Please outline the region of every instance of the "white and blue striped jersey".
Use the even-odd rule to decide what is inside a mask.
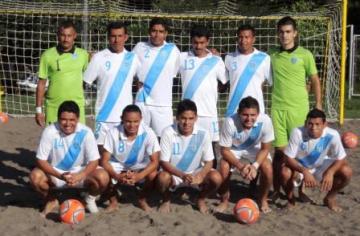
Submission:
[[[132,88],[133,79],[140,67],[140,63],[137,57],[134,53],[125,50],[120,53],[116,53],[112,52],[108,49],[104,49],[93,56],[84,74],[84,81],[89,84],[93,83],[97,78],[97,98],[95,107],[96,121],[101,122],[120,122],[123,109],[128,105],[133,103]]]
[[[288,145],[285,149],[284,152],[288,157],[292,158],[296,158],[297,161],[305,167],[310,169],[319,167],[323,164],[326,159],[340,160],[345,158],[346,156],[345,150],[344,150],[339,133],[335,130],[329,127],[325,127],[322,134],[319,138],[315,139],[310,137],[305,127],[300,127],[294,129],[291,134]]]
[[[98,160],[100,157],[95,138],[90,128],[78,122],[74,133],[67,135],[61,131],[58,123],[54,123],[46,127],[42,133],[36,156],[38,159],[47,161],[54,167],[63,171],[67,171],[78,170],[78,167],[84,167],[91,161]]]
[[[152,129],[147,126],[142,122],[139,127],[139,129],[136,138],[133,140],[129,141],[125,133],[123,125],[121,124],[109,130],[106,135],[104,145],[104,149],[108,151],[111,155],[110,163],[112,162],[117,163],[121,166],[122,170],[136,170],[145,168],[149,164],[150,160],[150,156],[156,152],[160,151],[160,147],[158,142],[157,137]]]
[[[138,42],[134,48],[133,51],[138,57],[141,63],[141,67],[138,74],[137,74],[139,81],[143,83],[143,87],[138,92],[136,98],[136,103],[142,102],[147,105],[172,107],[172,94],[173,78],[176,77],[179,67],[180,53],[179,49],[174,44],[165,42],[162,46],[158,47],[153,46],[150,42]]]
[[[197,107],[197,113],[199,116],[210,117],[217,117],[218,80],[224,85],[226,82],[225,67],[224,63],[220,57],[213,55],[210,51],[207,56],[200,58],[194,55],[192,51],[187,52],[182,52],[180,58],[180,67],[179,71],[181,75],[182,87],[182,99],[189,99],[195,102]]]
[[[198,127],[199,126],[195,125],[192,134],[188,136],[184,136],[180,134],[176,124],[174,124],[166,128],[165,128],[162,134],[160,143],[161,151],[160,160],[166,162],[170,162],[171,165],[182,171],[186,173],[191,173],[202,166],[202,162],[208,161],[212,161],[214,158],[210,137],[207,131]]]
[[[260,112],[264,113],[265,111],[263,94],[262,87],[263,82],[264,84],[265,79],[269,85],[272,85],[271,65],[270,60],[270,56],[265,53],[261,52],[256,49],[250,54],[242,54],[238,51],[228,54],[225,58],[225,64],[227,71],[227,79],[230,80],[230,90],[228,104],[228,110],[226,116],[229,116],[236,113],[240,100],[245,97],[250,96],[254,98],[259,102]]]
[[[271,120],[268,115],[260,113],[256,121],[253,126],[249,129],[244,129],[241,123],[238,113],[226,118],[222,127],[219,145],[223,147],[228,147],[232,150],[237,151],[247,150],[251,155],[256,155],[261,147],[261,143],[268,143],[274,141],[274,135],[273,126]]]

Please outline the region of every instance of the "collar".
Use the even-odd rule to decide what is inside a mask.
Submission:
[[[70,51],[65,52],[63,48],[59,43],[56,47],[56,49],[59,55],[62,55],[64,53],[69,53],[73,54],[75,51],[76,47],[74,46],[72,47]]]
[[[254,46],[253,48],[253,52],[249,53],[250,54],[245,54],[241,53],[238,47],[237,46],[236,52],[238,55],[242,55],[247,56],[252,55],[258,51]]]
[[[109,46],[107,49],[112,53],[119,54],[123,53],[127,51],[125,47],[124,48],[122,52],[118,53],[112,48]]]
[[[168,44],[165,40],[164,43],[160,46],[155,46],[152,44],[150,38],[147,43],[150,47],[156,48],[160,48],[159,49],[163,47],[164,45]]]
[[[209,49],[206,49],[207,53],[208,54],[204,57],[201,57],[202,58],[207,58],[213,56],[213,55]],[[200,58],[200,57],[199,57],[195,55],[194,51],[192,49],[188,52],[189,56],[192,56]]]
[[[120,124],[118,130],[119,128],[119,139],[122,140],[127,140],[128,138],[125,133],[124,127],[123,124]],[[139,127],[136,137],[144,133],[144,128],[142,122],[139,126]]]
[[[283,49],[281,46],[279,49],[280,52],[286,52],[291,53],[295,51],[298,47],[298,46],[296,43],[293,48],[287,49]]]

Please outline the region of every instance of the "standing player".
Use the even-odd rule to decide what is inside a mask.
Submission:
[[[269,85],[272,85],[270,57],[266,53],[259,51],[253,46],[255,42],[255,29],[249,25],[244,25],[239,27],[237,32],[238,38],[238,50],[225,57],[225,62],[228,78],[230,81],[230,91],[226,115],[228,117],[236,113],[237,108],[242,98],[249,96],[254,97],[258,101],[260,108],[260,113],[265,113],[265,110],[263,94],[263,85],[266,80]]]
[[[86,187],[90,193],[85,199],[89,211],[93,213],[99,212],[95,202],[95,196],[99,194],[106,189],[108,178],[107,173],[102,169],[96,169],[98,165],[99,154],[96,145],[96,141],[90,128],[82,124],[78,123],[79,117],[79,107],[74,101],[65,101],[60,106],[58,112],[58,121],[50,125],[44,129],[37,152],[37,167],[30,173],[30,181],[35,190],[43,196],[46,202],[45,208],[42,213],[45,216],[60,204],[58,201],[50,192],[52,188],[77,187]]]
[[[286,166],[282,166],[282,183],[289,201],[288,206],[292,208],[295,204],[295,200],[293,192],[294,182],[297,179],[303,181],[306,187],[320,187],[321,191],[328,192],[324,199],[324,203],[327,207],[336,212],[342,211],[342,208],[337,205],[336,200],[336,193],[348,184],[352,175],[352,171],[345,159],[346,154],[341,142],[340,136],[336,130],[327,127],[325,113],[317,109],[313,109],[308,114],[305,122],[305,126],[296,128],[292,131],[288,146],[285,148],[284,152],[286,159]]]
[[[149,35],[150,35],[148,42],[140,42],[135,46],[133,50],[138,56],[141,63],[141,68],[138,74],[139,82],[139,90],[136,97],[136,104],[141,108],[144,122],[151,127],[152,127],[158,137],[160,137],[162,130],[173,123],[172,100],[172,91],[173,79],[176,75],[179,67],[179,61],[180,53],[178,48],[174,44],[165,42],[168,31],[168,27],[165,20],[161,18],[155,18],[150,21]]]
[[[97,98],[95,110],[96,114],[95,135],[98,144],[102,150],[101,146],[104,144],[105,135],[107,130],[120,124],[120,119],[123,109],[128,105],[133,103],[132,92],[132,85],[133,79],[140,65],[136,55],[132,52],[128,52],[124,47],[125,43],[128,39],[127,28],[123,23],[117,22],[110,22],[107,28],[109,47],[95,54],[92,58],[84,75],[84,81],[89,84],[90,84],[97,79]]]
[[[315,107],[321,109],[322,105],[321,98],[321,87],[313,55],[307,50],[296,43],[297,31],[296,23],[294,19],[288,16],[279,20],[277,27],[281,47],[271,55],[271,59],[273,75],[273,83],[272,98],[271,115],[274,127],[275,136],[275,140],[273,144],[275,148],[274,160],[273,164],[274,170],[274,190],[276,196],[280,189],[279,178],[283,161],[283,151],[288,143],[290,133],[293,129],[302,125],[309,110],[309,103],[307,87],[307,77],[315,95]]]
[[[267,199],[270,188],[272,184],[272,168],[270,155],[271,143],[274,139],[273,127],[270,119],[265,113],[259,113],[259,105],[256,99],[251,97],[246,97],[239,103],[238,113],[226,118],[222,130],[220,140],[221,153],[223,157],[220,163],[220,172],[224,180],[219,190],[221,197],[221,202],[216,210],[222,212],[227,209],[230,196],[229,186],[232,168],[236,169],[245,179],[252,180],[256,178],[259,168],[260,170],[260,185],[259,202],[260,208],[265,214],[271,211],[268,205]],[[252,164],[246,164],[240,161],[243,158],[248,160]]]
[[[210,34],[205,26],[194,26],[191,31],[192,51],[181,53],[180,60],[180,71],[182,83],[182,98],[194,101],[197,107],[197,113],[198,117],[197,124],[202,128],[209,131],[211,139],[213,143],[213,150],[215,142],[219,141],[219,130],[217,106],[218,90],[218,79],[222,84],[226,84],[225,70],[225,66],[221,58],[212,54],[207,48],[210,40]]]
[[[212,165],[214,157],[209,134],[206,130],[200,128],[195,124],[197,119],[197,110],[196,105],[192,100],[185,99],[178,104],[175,124],[165,129],[161,137],[161,152],[160,163],[163,171],[158,174],[157,181],[158,190],[163,194],[163,200],[159,210],[165,213],[170,212],[170,194],[169,189],[173,191],[176,187],[187,186],[200,187],[201,191],[199,194],[197,202],[200,212],[207,213],[208,211],[205,201],[206,196],[210,193],[217,190],[223,180],[220,175],[216,170],[212,169]]]
[[[140,195],[138,200],[140,208],[147,212],[151,210],[146,201],[146,196],[153,190],[153,183],[156,176],[159,162],[159,154],[160,148],[155,134],[152,129],[141,122],[142,117],[140,109],[135,105],[128,105],[123,111],[121,119],[123,120],[119,126],[111,128],[106,135],[104,145],[104,151],[102,155],[101,164],[109,174],[111,178],[108,191],[110,196],[110,204],[108,208],[109,211],[116,209],[118,204],[116,193],[116,188],[120,185],[134,185],[145,180],[144,187]]]
[[[77,36],[75,25],[70,21],[64,21],[58,28],[58,45],[48,49],[41,55],[39,69],[39,78],[36,91],[36,123],[41,126],[45,126],[45,117],[46,119],[46,125],[57,121],[57,113],[59,105],[66,100],[72,100],[76,102],[80,109],[80,122],[85,124],[85,115],[84,106],[85,104],[83,88],[83,73],[88,63],[88,53],[83,49],[75,47],[74,43]],[[50,82],[46,93],[45,102],[45,116],[42,110],[42,106],[45,93],[47,80]]]

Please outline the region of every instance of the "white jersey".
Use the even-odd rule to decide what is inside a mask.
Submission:
[[[271,120],[268,115],[260,113],[257,119],[252,128],[248,130],[243,128],[238,114],[235,114],[230,117],[226,118],[222,127],[219,145],[224,147],[228,147],[232,150],[237,151],[246,150],[250,153],[254,155],[259,151],[261,147],[261,143],[268,143],[274,141],[274,135],[273,126]]]
[[[143,83],[143,87],[139,89],[136,98],[136,103],[142,102],[147,105],[158,106],[163,106],[172,107],[172,93],[173,79],[178,73],[180,52],[178,48],[173,44],[164,42],[163,46],[157,47],[153,46],[150,42],[140,42],[134,47],[133,51],[138,57],[141,63],[141,68],[137,76],[138,76],[139,81]]]
[[[128,140],[126,135],[122,124],[109,130],[105,138],[104,149],[113,155],[112,156],[110,162],[119,163],[123,170],[129,169],[136,170],[144,168],[149,164],[150,160],[150,156],[156,152],[160,151],[160,147],[156,136],[153,130],[147,126],[142,122],[139,127],[137,135],[135,139],[130,141]]]
[[[97,98],[95,107],[96,117],[96,121],[101,122],[121,122],[120,118],[123,110],[126,106],[133,103],[132,88],[133,79],[137,71],[140,67],[140,63],[137,57],[134,53],[125,50],[120,53],[116,53],[112,52],[108,49],[104,49],[93,56],[84,74],[84,81],[89,84],[93,83],[97,78]]]
[[[207,131],[200,128],[195,125],[192,134],[188,136],[184,136],[179,133],[177,126],[177,124],[174,124],[166,128],[165,128],[162,134],[160,143],[161,149],[161,153],[160,160],[163,161],[168,162],[175,167],[180,170],[186,173],[191,173],[195,170],[201,167],[202,162],[208,161],[212,161],[214,158],[210,137]]]
[[[319,167],[323,164],[326,159],[340,160],[345,158],[346,154],[341,142],[340,134],[335,130],[331,128],[327,127],[323,130],[323,134],[319,138],[315,139],[309,137],[307,130],[303,127],[299,127],[294,129],[291,134],[288,145],[283,152],[290,158],[295,158],[305,167],[310,169]]]
[[[80,123],[77,124],[75,132],[69,135],[64,134],[61,130],[57,122],[46,127],[42,133],[36,156],[38,159],[48,161],[51,166],[63,171],[73,171],[85,166],[91,161],[98,160],[100,157],[95,138],[90,128]]]
[[[262,89],[262,85],[266,79],[269,85],[272,85],[271,69],[270,56],[265,53],[261,52],[256,49],[250,54],[242,54],[238,51],[234,52],[230,54],[225,57],[225,65],[227,70],[228,80],[230,80],[230,90],[228,104],[228,108],[225,116],[229,116],[236,113],[239,103],[241,99],[250,96],[256,99],[259,103],[260,113],[264,113],[265,111],[263,94]]]
[[[189,99],[195,102],[197,107],[197,113],[199,116],[212,117],[217,117],[218,80],[223,84],[226,84],[225,65],[221,58],[213,55],[209,52],[207,56],[202,58],[195,56],[193,51],[181,53],[180,60],[180,70],[182,85],[182,99]]]

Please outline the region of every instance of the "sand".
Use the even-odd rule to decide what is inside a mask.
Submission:
[[[159,195],[155,192],[150,200],[151,206],[155,208],[153,213],[145,213],[135,205],[135,193],[132,189],[124,191],[118,211],[111,213],[104,213],[105,204],[100,205],[101,212],[95,215],[87,214],[85,220],[78,225],[72,226],[60,223],[56,213],[49,214],[46,219],[42,218],[39,213],[42,202],[40,197],[30,188],[28,175],[35,164],[35,153],[42,128],[36,126],[33,118],[11,118],[7,124],[0,124],[0,231],[2,236],[13,235],[87,235],[180,235],[275,235],[359,235],[360,229],[360,176],[359,172],[360,164],[360,148],[347,150],[349,162],[355,172],[351,182],[338,197],[338,202],[345,210],[341,213],[333,213],[328,209],[320,204],[322,196],[318,190],[309,190],[310,196],[319,204],[298,203],[295,209],[288,211],[282,207],[287,203],[283,198],[269,206],[274,210],[268,215],[261,214],[259,221],[252,225],[243,225],[236,222],[232,214],[232,208],[238,199],[248,196],[247,185],[238,177],[233,178],[231,185],[232,197],[230,207],[226,213],[204,215],[197,211],[193,203],[195,192],[190,192],[190,199],[182,200],[176,196],[173,197],[172,210],[171,214],[161,214],[156,211],[159,199]],[[360,121],[346,121],[345,126],[340,130],[351,130],[360,135]],[[217,200],[215,196],[208,200],[209,206],[214,206]]]

